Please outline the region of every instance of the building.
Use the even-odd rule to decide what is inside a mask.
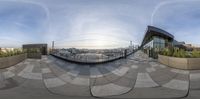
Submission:
[[[24,46],[23,44],[23,49],[35,49],[35,48],[39,49],[42,55],[47,55],[47,44],[25,44]]]
[[[150,26],[148,26],[142,42],[141,47],[145,53],[147,53],[149,57],[157,58],[158,56],[158,52],[164,48],[171,47],[173,46],[174,36],[171,34],[163,30],[156,27]]]

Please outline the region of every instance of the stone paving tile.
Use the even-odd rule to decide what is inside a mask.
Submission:
[[[25,64],[21,64],[20,66],[19,64],[14,66],[17,67],[13,70],[11,71],[16,74],[16,75],[23,70],[26,66]]]
[[[67,72],[60,67],[54,64],[49,64],[48,66],[51,71],[58,75],[62,75],[63,74]]]
[[[42,73],[32,73],[33,67],[34,69],[34,65],[27,65],[19,74],[18,72],[18,76],[29,79],[42,80]]]
[[[104,78],[111,82],[113,82],[122,77],[115,74],[111,73],[106,75],[105,74]]]
[[[151,77],[150,77],[148,73],[138,73],[138,74],[135,86],[133,87],[138,88],[142,88],[146,87],[147,88],[152,87],[156,87],[159,85],[157,83],[153,81]]]
[[[103,74],[107,74],[111,72],[104,67],[100,66],[99,66],[97,67],[99,71]]]
[[[0,70],[2,77],[0,75],[0,92],[4,89],[12,89],[19,86],[23,86],[29,88],[39,88],[43,87],[45,90],[45,86],[52,93],[54,94],[70,96],[91,96],[91,94],[98,97],[119,98],[170,98],[174,97],[175,98],[182,97],[186,96],[189,88],[189,79],[190,81],[190,88],[196,90],[200,88],[199,81],[200,83],[199,72],[192,71],[189,76],[189,71],[174,69],[170,68],[166,66],[153,61],[152,59],[142,58],[138,58],[142,56],[134,56],[133,61],[131,58],[118,60],[110,63],[97,65],[87,66],[84,67],[76,64],[70,63],[64,61],[50,56],[51,57],[44,57],[40,60],[28,59],[23,62],[12,67],[8,68],[4,70]],[[36,86],[33,82],[39,82],[40,86]],[[26,86],[31,84],[34,85],[30,87]],[[21,85],[21,84],[25,82],[25,85]],[[42,81],[45,85],[41,85]],[[26,83],[29,82],[30,84]]]
[[[136,81],[138,72],[137,73],[137,69],[131,69],[122,77],[126,78],[131,79],[134,81]]]
[[[7,71],[2,73],[5,79],[11,78],[15,76],[15,74],[14,73],[10,71]]]
[[[179,90],[187,91],[189,87],[189,82],[187,81],[185,81],[173,79],[174,80],[172,80],[169,82],[163,85],[163,87],[164,87],[172,89]]]
[[[127,67],[122,67],[118,68],[115,70],[111,72],[115,74],[115,75],[122,76],[126,74],[128,72],[129,68]]]
[[[83,66],[78,69],[80,70],[79,75],[91,76],[90,75],[90,66]]]
[[[26,72],[22,74],[17,75],[27,79],[31,79],[38,80],[42,80],[42,73],[26,73]]]
[[[103,85],[111,83],[112,82],[108,80],[104,77],[97,77],[99,78],[95,78],[95,82],[91,85],[94,86]]]
[[[171,69],[171,72],[173,72],[181,74],[189,74],[189,71],[177,69]]]
[[[178,74],[165,69],[159,69],[155,71],[148,74],[151,76],[151,77],[157,84],[162,85],[169,82],[170,80],[175,79],[175,78]]]
[[[162,64],[159,64],[161,65],[157,65],[161,68],[165,68],[168,67]]]
[[[14,66],[12,66],[8,68],[5,68],[10,71],[15,70],[17,68]]]
[[[59,78],[68,83],[72,83],[71,84],[73,83],[73,79],[76,77],[70,75],[66,73],[61,75],[60,74]]]
[[[200,72],[199,74],[200,71],[191,71],[190,76],[190,86],[191,90],[199,90],[200,88]]]
[[[1,81],[1,82],[0,85],[1,83],[0,90],[5,90],[19,86],[18,82],[11,78],[10,78],[8,79],[7,79],[3,81]]]
[[[157,70],[153,67],[149,67],[145,69],[147,70],[146,71],[150,73],[155,71]]]
[[[34,73],[41,73],[40,63],[31,63],[34,64],[34,67],[31,72]]]
[[[131,65],[132,70],[133,69],[137,69],[139,67],[136,65]]]
[[[200,81],[200,73],[191,73],[190,76],[190,80],[198,80],[199,79]]]
[[[58,78],[46,78],[48,79],[44,79],[44,82],[47,88],[52,88],[64,85],[65,84],[67,84],[65,82]]]
[[[43,73],[42,75],[43,79],[54,78],[56,77],[55,74],[51,73]]]
[[[102,97],[108,96],[119,95],[127,92],[131,89],[128,87],[121,86],[111,83],[109,84],[97,86],[92,86],[91,91],[91,92],[93,96]]]
[[[42,73],[50,73],[52,71],[48,68],[42,68]]]
[[[89,86],[90,82],[90,79],[89,78],[77,77],[73,79],[71,83],[75,85],[85,86]]]
[[[90,91],[90,90],[89,86],[79,86],[71,84],[67,84],[69,83],[66,84],[62,86],[53,88],[49,88],[49,90],[53,93],[58,95],[73,96],[81,96],[83,99],[83,96],[91,96]]]
[[[69,74],[76,77],[77,76],[79,75],[80,71],[78,70],[72,70],[68,72],[67,73]]]
[[[114,71],[119,68],[114,67],[111,65],[112,66],[107,66],[105,67],[109,72],[113,72]]]
[[[134,85],[135,81],[131,79],[123,77],[113,82],[113,84],[115,84],[121,86],[130,88],[130,89],[134,87]]]
[[[102,74],[101,73],[98,69],[97,67],[91,67],[90,70],[90,77],[93,78],[102,77],[104,75]]]
[[[161,87],[158,87],[154,88],[135,88],[130,91],[127,93],[122,95],[107,97],[108,98],[115,99],[119,98],[120,99],[127,99],[125,98],[129,99],[127,98],[132,99],[172,99],[170,98],[175,99],[179,99],[179,98],[187,96],[187,91],[177,90],[170,89],[168,88]]]

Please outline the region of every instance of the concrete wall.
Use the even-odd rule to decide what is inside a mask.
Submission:
[[[181,69],[195,69],[193,70],[197,69],[200,69],[200,58],[182,58],[172,57],[160,55],[158,55],[158,62],[159,62],[170,67]]]
[[[189,67],[188,65],[189,69],[200,69],[200,58],[188,58],[188,63]]]
[[[0,58],[0,69],[9,67],[15,65],[24,60],[28,57],[27,56],[26,54],[21,54],[19,55],[18,55],[7,57]]]
[[[180,58],[172,57],[167,58],[169,59],[169,64],[167,65],[174,68],[183,69],[188,69],[188,62],[187,58]]]

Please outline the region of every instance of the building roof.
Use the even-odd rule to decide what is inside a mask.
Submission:
[[[142,46],[149,42],[150,38],[153,36],[158,36],[169,39],[169,40],[173,40],[174,38],[174,36],[166,31],[156,27],[152,26],[148,26],[145,34],[141,45]]]

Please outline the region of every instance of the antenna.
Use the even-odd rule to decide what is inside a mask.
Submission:
[[[52,41],[52,51],[54,48],[54,41]]]

